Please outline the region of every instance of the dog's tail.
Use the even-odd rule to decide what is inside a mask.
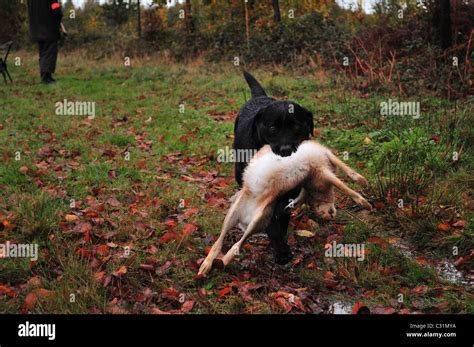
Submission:
[[[243,73],[246,80],[251,90],[252,98],[264,96],[268,96],[267,95],[263,88],[260,84],[251,74],[244,70],[243,69]]]

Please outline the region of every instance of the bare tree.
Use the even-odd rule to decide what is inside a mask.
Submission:
[[[451,9],[450,0],[440,0],[438,1],[434,1],[433,6],[433,25],[436,31],[438,39],[442,48],[446,49],[452,46],[451,13]]]
[[[280,9],[279,0],[272,0],[272,4],[274,13],[274,21],[277,23],[281,22],[281,18]]]

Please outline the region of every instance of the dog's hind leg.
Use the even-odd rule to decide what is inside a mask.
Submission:
[[[349,187],[336,176],[331,172],[327,170],[326,172],[325,170],[325,178],[333,185],[344,193],[351,197],[356,203],[365,208],[371,210],[372,208],[369,202],[358,193]]]
[[[213,245],[207,256],[201,265],[199,270],[198,275],[205,275],[211,270],[214,259],[216,258],[221,250],[224,239],[229,230],[238,223],[240,216],[241,203],[245,203],[245,199],[243,199],[243,191],[241,191],[236,194],[236,198],[234,202],[230,208],[224,220],[220,236]]]
[[[331,152],[329,151],[328,155],[327,156],[331,163],[342,171],[352,180],[359,185],[363,187],[367,187],[368,183],[366,179],[361,175],[338,158]]]
[[[243,235],[240,240],[231,247],[222,260],[225,267],[229,264],[235,256],[239,254],[243,243],[245,242],[247,238],[259,230],[263,229],[265,222],[271,215],[273,211],[272,207],[268,203],[264,203],[256,211],[252,220],[247,227]]]

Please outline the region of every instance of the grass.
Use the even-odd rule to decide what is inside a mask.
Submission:
[[[301,307],[281,305],[274,295],[292,294],[301,298],[305,312],[329,312],[333,302],[363,302],[372,309],[382,306],[421,312],[473,313],[473,296],[468,284],[447,282],[435,268],[440,260],[455,261],[468,256],[473,249],[472,208],[472,99],[455,103],[418,94],[409,99],[421,102],[422,117],[417,120],[402,116],[381,118],[379,103],[395,96],[376,94],[367,96],[333,83],[334,76],[301,75],[296,71],[274,74],[262,69],[252,71],[272,95],[289,96],[314,112],[316,136],[368,178],[372,186],[364,193],[377,208],[371,215],[358,210],[346,198],[339,196],[337,220],[324,224],[305,209],[294,212],[288,237],[296,258],[286,266],[274,266],[265,236],[252,237],[237,260],[224,271],[214,270],[207,279],[195,280],[198,262],[217,235],[235,188],[232,164],[217,162],[217,150],[232,146],[233,118],[250,94],[239,71],[231,65],[197,63],[184,66],[147,59],[134,59],[131,67],[124,67],[119,59],[103,60],[90,64],[78,54],[61,55],[57,77],[60,83],[47,87],[37,84],[36,56],[25,52],[13,53],[22,57],[23,66],[10,68],[16,82],[10,86],[0,86],[0,241],[38,243],[40,250],[39,261],[30,264],[29,259],[0,259],[0,284],[14,289],[14,296],[0,294],[0,313],[142,313],[188,311],[192,301],[191,313],[261,313],[302,312]],[[333,241],[365,244],[368,253],[365,260],[324,257],[324,245]],[[55,115],[55,103],[62,100],[96,102],[96,117]],[[55,293],[31,306],[25,304],[26,295],[33,292],[32,277],[36,286]],[[293,232],[299,229],[313,230],[315,237],[300,237]],[[465,275],[472,261],[458,265]],[[394,302],[402,292],[406,299],[401,303]],[[408,245],[408,253],[400,244]]]

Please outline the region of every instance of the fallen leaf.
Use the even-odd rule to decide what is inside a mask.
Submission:
[[[418,286],[412,289],[411,292],[414,293],[419,294],[423,294],[427,292],[428,290],[428,286],[426,285],[421,285],[419,286]]]
[[[72,222],[77,220],[80,218],[76,215],[72,214],[66,214],[65,217],[64,217],[67,222]]]
[[[451,225],[454,227],[464,228],[466,223],[466,221],[464,220],[460,220]]]
[[[352,310],[352,314],[369,314],[370,312],[369,308],[367,306],[360,302],[356,302],[353,307]]]
[[[316,235],[312,232],[308,230],[298,230],[297,229],[296,234],[301,237],[305,237],[307,238],[315,236]]]
[[[449,224],[444,223],[440,223],[439,225],[438,223],[437,229],[443,231],[448,231],[450,228]]]
[[[186,313],[192,310],[194,305],[194,300],[188,300],[184,302],[181,307],[181,311],[184,313]]]
[[[33,309],[38,299],[46,299],[52,297],[54,293],[53,291],[42,288],[36,288],[26,296],[25,301],[23,305],[25,308],[30,310]]]
[[[9,296],[13,298],[17,296],[18,295],[13,289],[9,287],[4,285],[0,285],[0,294],[3,294]]]
[[[113,197],[109,198],[106,202],[108,204],[113,207],[118,207],[122,206],[121,202],[116,199],[115,197]]]
[[[224,288],[218,292],[218,297],[221,298],[223,297],[232,291],[232,287],[229,286]]]
[[[113,272],[112,273],[113,276],[120,277],[123,275],[127,273],[127,267],[125,266],[120,266],[119,269]]]

